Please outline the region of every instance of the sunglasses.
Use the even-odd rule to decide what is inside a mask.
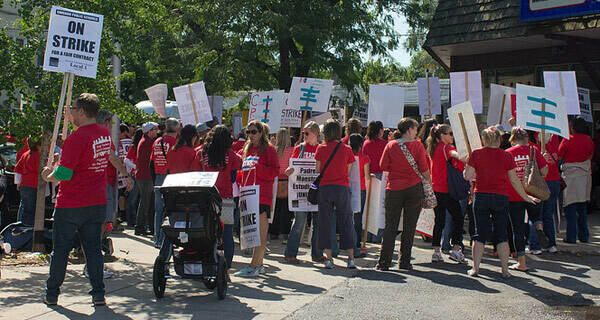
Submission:
[[[453,136],[453,132],[447,132],[449,133],[444,133],[447,135]]]
[[[255,129],[251,129],[253,130],[249,130],[245,131],[248,133],[246,134],[251,134],[253,135],[259,133],[259,131]]]

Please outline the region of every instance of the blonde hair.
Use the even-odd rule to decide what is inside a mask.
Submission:
[[[280,128],[277,133],[276,136],[276,140],[275,145],[279,158],[281,158],[284,156],[286,148],[290,147],[291,143],[290,135],[288,130],[285,128]]]
[[[303,130],[308,130],[314,133],[317,137],[317,141],[320,142],[322,141],[320,126],[314,121],[308,121],[304,126]]]
[[[482,131],[481,134],[482,141],[484,145],[484,146],[489,147],[500,147],[499,146],[501,142],[501,134],[500,130],[493,126],[490,126]]]
[[[270,130],[267,124],[265,124],[257,120],[254,120],[249,123],[246,128],[248,130],[252,125],[259,131],[261,135],[259,139],[259,153],[263,153],[270,144],[268,136]],[[243,153],[243,158],[246,158],[248,152],[252,144],[251,139],[248,138],[244,146]]]

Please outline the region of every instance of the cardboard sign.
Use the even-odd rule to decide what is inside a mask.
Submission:
[[[440,89],[439,78],[435,77],[429,77],[425,78],[421,78],[417,79],[417,83],[419,100],[419,114],[425,116],[430,116],[437,115],[441,114],[441,93]]]
[[[299,128],[301,127],[302,115],[302,111],[300,110],[287,109],[283,109],[281,114],[281,118],[280,127],[284,127]]]
[[[471,102],[473,112],[477,114],[481,114],[483,110],[482,83],[481,80],[481,71],[472,71],[468,72],[454,72],[450,73],[451,91],[451,101],[452,107],[467,101]]]
[[[352,117],[357,119],[361,121],[361,125],[365,128],[368,124],[368,104],[364,103],[365,102],[360,102],[356,107],[353,113]]]
[[[208,99],[211,111],[214,118],[216,118],[218,123],[221,124],[222,122],[223,105],[224,97],[222,96],[208,96]]]
[[[294,169],[294,172],[289,176],[288,191],[288,206],[290,211],[297,211],[314,212],[318,211],[318,206],[310,204],[307,200],[308,190],[318,175],[315,168],[317,160],[308,158],[291,158],[289,161],[289,167]]]
[[[352,166],[349,176],[350,198],[352,212],[356,213],[361,211],[361,189],[360,170],[364,170],[364,168],[360,168],[359,157],[355,155],[355,161]]]
[[[205,88],[204,82],[201,81],[190,84],[174,88],[173,90],[177,103],[181,119],[184,126],[188,124],[196,125],[201,122],[211,121],[213,118]]]
[[[421,212],[417,221],[416,232],[431,238],[433,237],[433,231],[435,223],[435,214],[433,209],[423,209]]]
[[[566,108],[567,114],[579,115],[580,111],[579,98],[575,71],[545,71],[543,74],[545,87],[565,97]]]
[[[243,126],[242,125],[242,113],[240,112],[233,114],[232,118],[233,126],[233,131],[234,137],[237,137],[242,130]]]
[[[540,132],[550,133],[562,136],[569,139],[569,128],[565,101],[565,97],[554,91],[547,88],[530,86],[517,84],[517,125],[529,130]]]
[[[215,184],[219,174],[218,172],[186,172],[188,173],[168,174],[166,177],[161,187],[211,187]]]
[[[281,127],[282,113],[285,101],[284,90],[274,90],[273,91],[261,92],[256,92],[251,95],[248,121],[251,122],[256,120],[264,123],[268,125],[272,133],[275,133]]]
[[[368,115],[368,122],[380,120],[385,128],[396,128],[399,122],[404,116],[404,89],[398,86],[386,85],[370,85]]]
[[[251,185],[240,188],[239,208],[240,210],[240,234],[241,248],[242,250],[259,246],[261,245],[260,230],[259,194],[260,185]]]
[[[448,109],[448,115],[454,135],[456,147],[460,158],[470,154],[474,150],[481,148],[482,146],[478,129],[471,103],[468,101]]]
[[[511,111],[511,96],[516,94],[516,90],[513,88],[490,83],[490,96],[487,120],[487,125],[492,126],[500,124],[507,130],[511,128],[509,121],[512,116]]]
[[[98,14],[88,13],[52,6],[51,12],[44,58],[43,70],[62,73],[72,73],[76,75],[91,78],[96,78],[103,24],[103,16]]]
[[[371,194],[365,202],[365,206],[363,212],[363,227],[367,225],[367,231],[373,234],[377,234],[379,229],[383,229],[385,226],[385,193],[388,177],[388,172],[383,172],[381,180],[375,177],[371,177],[366,187],[370,189]],[[399,232],[402,230],[402,217],[398,227]],[[368,209],[368,224],[366,213]]]
[[[579,97],[580,109],[580,115],[588,122],[593,123],[592,109],[590,93],[590,90],[585,88],[578,88]]]
[[[166,109],[165,104],[166,106],[166,102],[168,91],[167,84],[157,84],[144,90],[145,92],[151,102],[155,112],[162,118],[167,118]]]
[[[318,79],[299,77],[294,77],[292,81],[287,104],[288,108],[296,110],[304,110],[311,111],[326,112],[329,105],[329,101],[333,87],[333,80]]]

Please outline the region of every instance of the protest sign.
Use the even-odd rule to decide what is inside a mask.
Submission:
[[[211,111],[214,118],[216,118],[218,123],[220,124],[222,123],[222,119],[223,105],[224,97],[222,96],[208,96],[208,99]]]
[[[575,71],[545,71],[543,72],[545,88],[549,89],[565,97],[566,110],[568,115],[579,115],[580,111],[579,98]]]
[[[418,95],[419,99],[419,114],[429,116],[441,114],[441,93],[440,89],[439,78],[435,77],[417,78]]]
[[[196,125],[201,122],[211,121],[213,118],[205,88],[204,82],[200,81],[182,86],[173,89],[181,119],[184,126],[188,124]]]
[[[318,79],[301,77],[294,77],[292,81],[287,104],[287,108],[298,110],[325,112],[327,111],[329,105],[329,101],[333,87],[333,80]]]
[[[566,106],[565,103],[565,97],[559,93],[547,88],[530,86],[517,84],[516,92],[517,98],[517,104],[516,108],[517,116],[517,125],[529,130],[540,132],[544,135],[548,131],[550,133],[562,136],[567,139],[569,138],[569,130]],[[546,150],[542,138],[542,150]]]
[[[144,90],[151,102],[155,112],[162,118],[167,118],[166,109],[165,104],[166,106],[166,102],[168,91],[166,84],[157,84]]]
[[[307,200],[307,196],[310,185],[312,184],[318,175],[315,169],[316,163],[316,159],[302,158],[289,158],[289,167],[294,169],[294,172],[289,176],[288,191],[288,206],[290,211],[297,211],[314,212],[318,211],[318,206],[310,204]]]
[[[352,167],[349,175],[350,199],[353,214],[361,211],[361,192],[360,171],[364,168],[360,168],[359,161],[359,157],[355,155],[355,161],[352,165]]]
[[[243,129],[242,122],[242,113],[240,112],[233,114],[232,118],[234,135],[236,138],[242,130]]]
[[[435,214],[433,209],[423,209],[421,212],[417,221],[416,232],[431,238],[433,237],[433,231],[435,223]]]
[[[272,134],[278,131],[281,125],[282,113],[285,101],[285,92],[282,90],[272,90],[274,91],[256,92],[251,95],[248,122],[256,120],[268,125]]]
[[[454,72],[450,73],[451,91],[451,101],[452,107],[467,101],[471,102],[473,112],[477,114],[481,114],[483,110],[482,83],[481,80],[481,71],[472,71],[468,72]]]
[[[301,110],[286,109],[283,109],[281,115],[281,121],[279,126],[284,127],[301,128],[302,112]]]
[[[490,83],[490,95],[488,112],[487,119],[487,126],[493,126],[499,124],[503,126],[505,130],[509,130],[511,127],[509,121],[511,117],[511,97],[516,94],[516,90],[513,88]]]
[[[259,185],[251,185],[240,188],[239,208],[240,210],[240,234],[241,248],[242,250],[259,246],[261,245],[260,230],[259,196]]]
[[[448,115],[453,131],[458,154],[460,158],[471,154],[472,151],[482,147],[478,129],[473,110],[470,101],[465,102],[448,109]]]
[[[373,175],[369,181],[367,187],[370,193],[367,198],[364,208],[363,221],[363,226],[368,226],[364,230],[377,235],[379,229],[383,229],[385,226],[385,210],[386,188],[388,177],[388,172],[383,172],[381,180],[374,176]],[[402,229],[402,219],[399,224],[398,229],[400,232]]]
[[[91,78],[96,78],[103,24],[103,16],[97,14],[89,13],[53,6],[51,12],[44,58],[43,70],[62,73],[72,73],[76,75]]]
[[[346,112],[345,108],[330,108],[328,112],[331,116],[331,118],[338,121],[342,126],[342,127],[345,126],[346,120]]]
[[[585,88],[578,88],[579,99],[580,107],[580,115],[588,122],[593,123],[592,109],[590,93],[590,90]]]
[[[391,85],[370,85],[368,113],[368,122],[380,120],[385,128],[396,128],[398,123],[404,116],[404,89],[400,87]]]
[[[363,102],[360,102],[356,107],[352,116],[352,117],[357,119],[361,121],[361,125],[365,128],[368,124],[368,104]]]

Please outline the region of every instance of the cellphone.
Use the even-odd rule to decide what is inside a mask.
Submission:
[[[535,11],[552,9],[569,6],[585,4],[586,0],[529,0],[530,10]]]

